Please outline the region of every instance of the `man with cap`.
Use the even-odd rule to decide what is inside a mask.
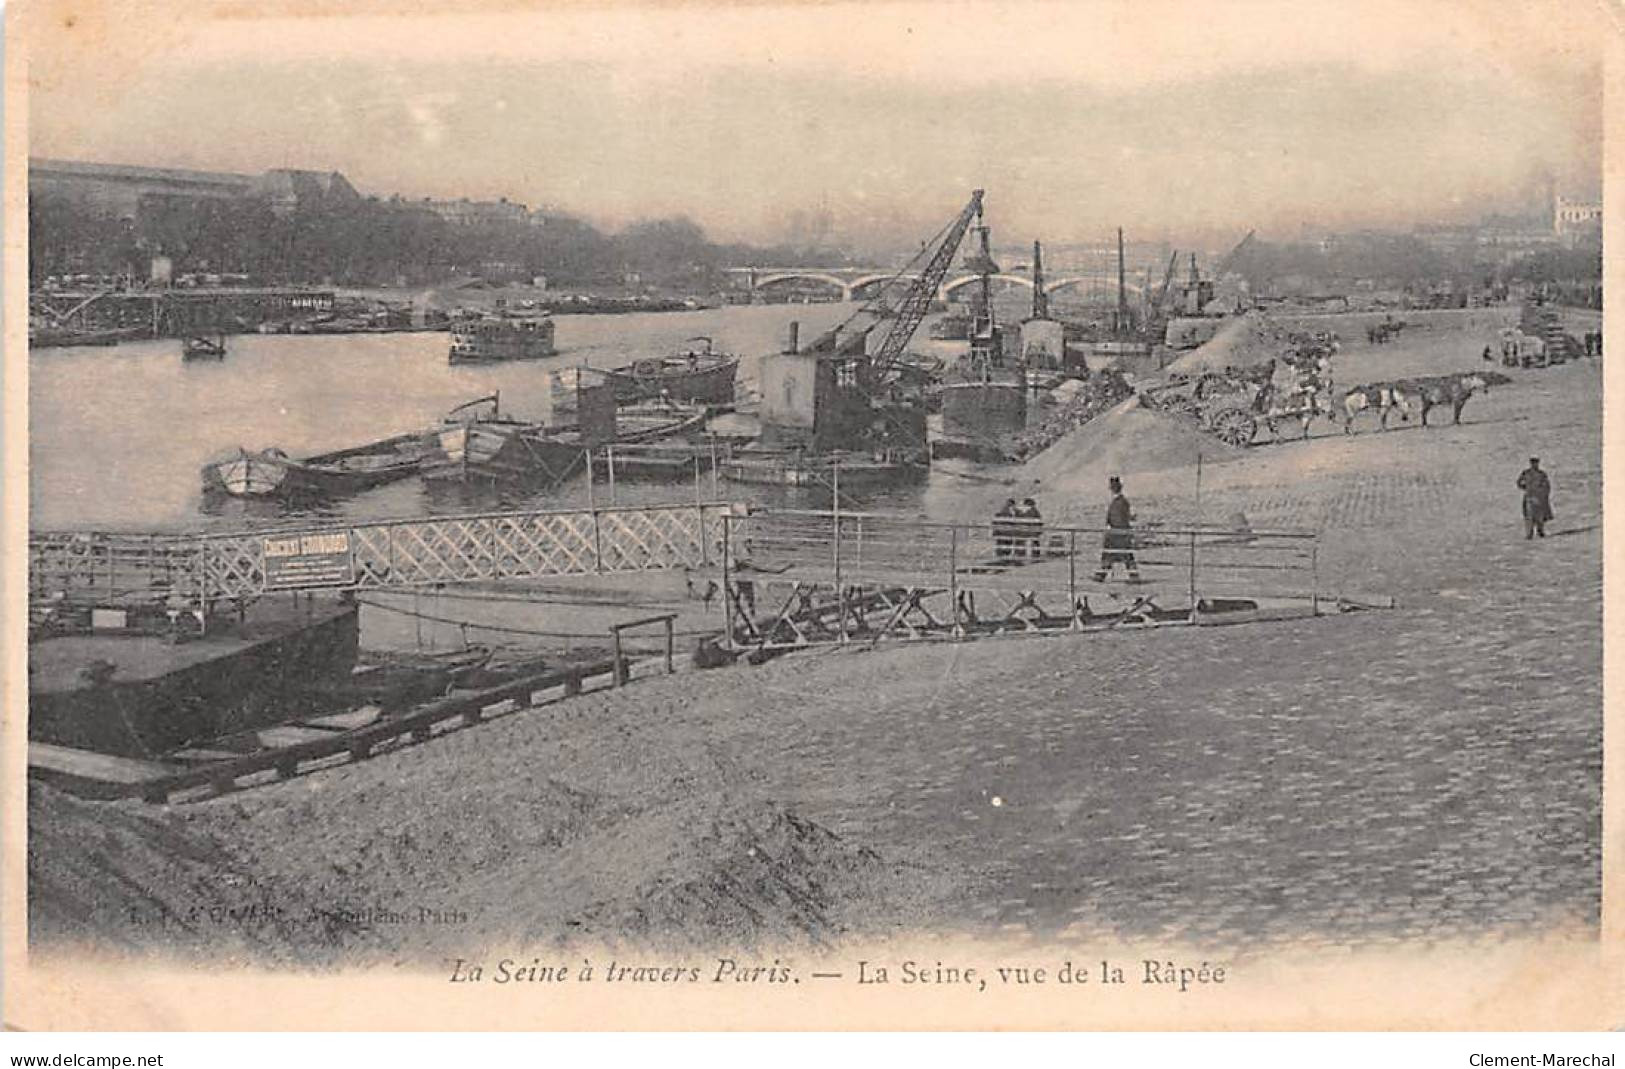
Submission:
[[[1106,521],[1107,530],[1104,536],[1100,566],[1094,574],[1095,581],[1102,583],[1117,563],[1125,565],[1130,580],[1138,581],[1140,577],[1137,561],[1133,552],[1133,536],[1131,532],[1133,516],[1130,504],[1122,492],[1122,481],[1118,476],[1112,476],[1107,484],[1113,496],[1107,510]]]
[[[1522,509],[1525,522],[1526,540],[1531,539],[1537,534],[1542,538],[1546,537],[1545,526],[1553,517],[1550,501],[1550,481],[1548,475],[1539,466],[1539,459],[1532,457],[1529,461],[1529,467],[1517,478],[1517,487],[1523,491]]]

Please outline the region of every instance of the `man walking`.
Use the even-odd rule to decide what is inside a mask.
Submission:
[[[1043,529],[1042,517],[1034,499],[1029,497],[1025,499],[1015,514],[1019,535],[1018,545],[1025,547],[1025,554],[1029,559],[1036,560],[1040,558]],[[1019,548],[1015,555],[1021,556],[1023,552]]]
[[[1130,581],[1138,581],[1140,577],[1137,561],[1133,552],[1134,545],[1132,531],[1133,514],[1130,504],[1122,492],[1122,480],[1114,475],[1108,483],[1112,498],[1107,510],[1106,521],[1107,531],[1104,536],[1100,566],[1094,574],[1095,582],[1103,582],[1116,564],[1124,564]]]
[[[1537,534],[1542,538],[1546,537],[1545,526],[1553,517],[1550,501],[1550,481],[1547,473],[1539,468],[1539,458],[1530,458],[1529,467],[1517,478],[1517,485],[1523,492],[1522,509],[1525,522],[1526,540],[1532,539]]]

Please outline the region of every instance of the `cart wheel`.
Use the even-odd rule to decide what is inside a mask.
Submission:
[[[1246,411],[1236,408],[1221,410],[1213,416],[1211,425],[1215,434],[1222,440],[1232,445],[1243,446],[1250,444],[1255,436],[1257,428],[1255,419]]]

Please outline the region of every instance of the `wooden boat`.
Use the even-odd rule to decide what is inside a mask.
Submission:
[[[732,452],[720,465],[720,475],[736,482],[765,485],[834,487],[837,479],[842,490],[889,486],[925,477],[930,467],[922,461],[897,459],[877,459],[871,455],[851,453],[812,454],[808,453],[781,453],[762,450],[743,449]]]
[[[478,364],[543,358],[557,354],[554,345],[555,326],[552,319],[545,315],[491,316],[453,325],[449,360],[451,364]]]
[[[640,360],[628,366],[605,372],[614,386],[617,402],[628,403],[646,399],[666,398],[673,401],[715,405],[728,405],[734,402],[734,381],[739,362],[737,357],[713,351],[711,338],[697,337],[688,341],[703,343],[703,348],[691,348],[678,355]]]
[[[421,436],[415,433],[394,436],[369,444],[303,458],[292,458],[276,447],[254,452],[240,448],[235,456],[206,465],[201,471],[205,493],[220,493],[240,497],[336,496],[363,490],[408,477],[416,471],[422,456]]]
[[[702,407],[661,404],[628,407],[615,413],[615,433],[608,440],[583,433],[578,427],[554,427],[501,416],[496,395],[458,406],[442,425],[425,436],[425,456],[419,472],[426,481],[483,484],[523,483],[546,489],[563,481],[587,465],[589,452],[608,444],[647,442],[689,432],[702,426],[708,412]]]
[[[183,342],[183,360],[223,359],[226,354],[226,343],[224,334],[211,337],[202,335],[189,337]]]

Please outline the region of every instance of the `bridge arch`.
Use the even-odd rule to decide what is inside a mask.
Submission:
[[[945,301],[949,299],[953,293],[967,286],[977,282],[981,276],[977,275],[965,275],[944,283],[939,290],[939,297]],[[1032,289],[1034,284],[1031,278],[1015,274],[1000,273],[990,276],[993,281],[1000,281],[1017,284]]]
[[[853,300],[869,296],[888,282],[895,282],[905,284],[918,280],[919,275],[915,273],[896,274],[892,273],[872,273],[852,279],[848,284],[848,290]]]
[[[1046,293],[1051,295],[1066,289],[1077,289],[1091,285],[1101,292],[1109,293],[1115,298],[1116,286],[1115,282],[1097,277],[1083,276],[1063,278],[1047,283],[1045,288]],[[1124,289],[1138,298],[1143,297],[1143,288],[1132,283],[1125,283]]]
[[[850,299],[851,287],[843,280],[833,275],[821,272],[784,271],[756,277],[755,289],[759,290],[771,285],[788,281],[813,281],[825,283],[839,290],[843,300]]]

